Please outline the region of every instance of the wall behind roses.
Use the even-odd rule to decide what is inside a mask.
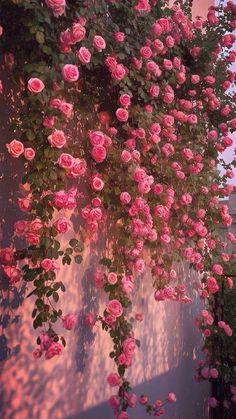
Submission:
[[[97,265],[102,250],[103,242],[102,237],[95,250],[87,246],[82,266],[74,265],[62,268],[60,274],[67,288],[67,294],[60,300],[64,312],[74,312],[79,314],[79,324],[75,332],[66,332],[68,345],[61,356],[48,361],[41,359],[35,361],[32,357],[36,334],[31,327],[32,299],[25,299],[21,306],[21,295],[10,295],[3,301],[1,309],[4,315],[3,331],[8,338],[8,344],[13,350],[14,356],[2,365],[0,409],[0,416],[6,419],[69,419],[112,418],[112,413],[106,402],[112,393],[106,381],[108,373],[114,371],[114,364],[107,356],[111,349],[108,336],[97,326],[91,331],[83,323],[83,314],[88,311],[100,312],[106,306],[102,294],[94,289],[92,274]],[[188,293],[193,297],[193,304],[185,306],[175,303],[155,303],[153,296],[151,278],[148,274],[137,280],[137,289],[134,310],[144,312],[144,321],[136,327],[135,334],[141,341],[141,347],[129,372],[129,378],[137,394],[148,393],[153,399],[164,398],[169,391],[177,393],[178,403],[168,408],[166,419],[204,419],[208,417],[207,408],[208,386],[196,384],[193,379],[196,355],[200,346],[200,336],[194,328],[194,319],[200,308],[200,303],[193,285],[198,281],[194,273],[189,271],[186,265],[182,264],[178,268],[180,278],[191,285]],[[15,137],[8,130],[10,110],[13,100],[16,113],[20,106],[15,87],[5,79],[4,84],[9,92],[7,97],[1,101],[0,109],[2,124],[0,128],[1,166],[0,184],[1,214],[0,245],[7,245],[14,221],[18,218],[16,201],[22,169],[18,160],[5,159],[5,144]],[[194,15],[204,14],[212,1],[196,0],[194,4]],[[5,359],[7,355],[7,345],[0,333],[0,359]],[[131,418],[145,419],[146,415],[142,409],[138,408],[129,414]],[[16,321],[5,330],[10,318]],[[71,215],[75,224],[79,222]]]

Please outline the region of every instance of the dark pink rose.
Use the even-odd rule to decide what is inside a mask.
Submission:
[[[36,93],[36,94],[41,92],[45,87],[44,83],[38,78],[30,78],[28,81],[27,87],[30,92],[32,93]]]
[[[103,162],[106,158],[107,153],[105,147],[101,145],[97,145],[92,148],[91,154],[94,160],[98,163],[99,163]]]
[[[55,356],[60,354],[63,348],[63,347],[60,343],[56,342],[52,342],[48,349],[46,351],[45,355],[45,359],[50,359]]]
[[[123,308],[121,304],[118,300],[114,299],[115,300],[111,300],[108,304],[107,310],[112,316],[116,318],[122,316],[123,312]]]
[[[121,122],[126,122],[128,120],[129,116],[129,114],[127,110],[122,108],[118,108],[116,111],[116,115],[117,119]]]

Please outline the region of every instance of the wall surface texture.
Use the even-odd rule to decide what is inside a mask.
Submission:
[[[25,299],[21,305],[21,295],[9,293],[1,302],[1,310],[5,323],[1,320],[3,331],[0,331],[0,359],[4,360],[8,354],[7,343],[13,350],[13,357],[2,364],[0,410],[0,417],[4,419],[107,419],[112,418],[112,413],[106,402],[112,392],[105,380],[109,372],[115,371],[113,363],[108,357],[111,347],[109,339],[99,326],[95,327],[92,331],[83,325],[83,314],[88,311],[101,312],[106,304],[101,292],[97,292],[93,285],[92,274],[98,263],[103,245],[102,241],[96,248],[86,247],[84,262],[81,266],[62,267],[60,274],[67,289],[67,293],[61,300],[61,306],[64,312],[74,312],[79,314],[80,320],[75,332],[66,332],[68,345],[61,356],[48,361],[41,359],[34,361],[32,357],[36,334],[31,325],[32,298]],[[177,394],[178,404],[169,407],[165,419],[206,419],[208,415],[207,408],[208,385],[194,383],[195,358],[200,347],[200,337],[194,326],[194,319],[201,306],[195,290],[197,281],[195,274],[189,271],[187,265],[179,264],[178,269],[180,280],[185,282],[193,299],[192,305],[181,305],[177,303],[156,303],[153,297],[151,277],[149,273],[137,279],[138,294],[135,298],[134,311],[143,311],[145,320],[136,327],[135,334],[141,341],[141,347],[132,366],[128,372],[128,376],[137,394],[148,393],[153,400],[164,398],[169,391],[173,391]],[[3,247],[8,244],[14,222],[18,217],[16,201],[18,194],[20,180],[23,169],[17,160],[6,158],[4,143],[9,142],[14,138],[8,127],[11,107],[14,103],[16,113],[20,106],[19,98],[13,92],[11,83],[6,78],[5,87],[9,94],[0,104],[0,112],[2,123],[0,129],[0,161],[1,165],[0,176],[0,243]],[[204,14],[212,1],[196,0],[194,7],[194,14]],[[146,418],[144,411],[139,407],[129,414],[131,418],[142,419]],[[7,323],[14,319],[13,323],[6,329]],[[7,336],[8,344],[3,336]]]

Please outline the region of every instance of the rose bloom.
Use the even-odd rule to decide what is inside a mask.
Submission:
[[[107,310],[110,314],[116,318],[122,316],[123,312],[123,308],[121,304],[118,300],[114,299],[114,300],[109,301],[108,305]]]
[[[25,159],[30,161],[33,160],[35,156],[35,152],[32,148],[28,147],[30,148],[25,148],[24,153],[24,157],[27,158]]]
[[[96,176],[92,179],[92,188],[96,191],[100,191],[102,190],[104,186],[104,182],[100,177]]]
[[[88,326],[92,327],[95,323],[96,320],[94,314],[91,312],[87,312],[89,313],[86,313],[84,321],[85,325]]]
[[[127,192],[122,192],[120,195],[120,199],[123,204],[127,204],[131,201],[131,197],[129,193]]]
[[[126,70],[123,64],[117,64],[113,70],[112,71],[111,75],[113,79],[119,81],[123,79],[126,75]]]
[[[46,272],[49,272],[52,268],[52,260],[48,258],[46,258],[41,261],[41,265],[42,269]]]
[[[101,163],[102,162],[106,159],[106,155],[107,155],[105,147],[104,147],[101,145],[97,145],[92,148],[91,154],[93,158],[97,163]]]
[[[131,98],[128,94],[124,94],[120,96],[119,101],[121,105],[122,106],[126,108],[130,106],[131,102]]]
[[[214,264],[212,270],[213,268],[213,272],[218,275],[222,275],[223,274],[223,270],[222,266],[218,264]]]
[[[128,120],[129,116],[129,114],[127,110],[122,108],[118,108],[116,111],[116,115],[117,119],[121,122],[126,122]]]
[[[73,105],[69,103],[65,102],[62,102],[60,106],[59,105],[59,110],[68,118],[72,118],[73,116]]]
[[[116,373],[110,373],[107,378],[107,380],[108,384],[112,387],[119,386],[121,385],[122,381],[121,377]]]
[[[72,226],[71,222],[64,217],[61,217],[53,223],[53,227],[59,232],[57,233],[66,233]]]
[[[77,322],[77,315],[75,314],[70,313],[70,314],[65,315],[67,316],[62,317],[63,327],[67,330],[72,330],[75,326]]]
[[[42,353],[43,352],[39,349],[35,349],[33,352],[33,355],[34,359],[39,359],[41,357]]]
[[[86,32],[85,28],[79,23],[78,22],[74,22],[72,26],[71,35],[71,40],[73,44],[79,42],[84,39]]]
[[[86,161],[83,159],[76,158],[75,160],[74,158],[73,166],[70,173],[73,177],[76,177],[84,175],[86,171],[87,167]]]
[[[177,399],[175,394],[171,392],[171,393],[168,394],[168,398],[167,398],[169,402],[174,403],[175,403]]]
[[[76,54],[76,55],[82,64],[88,64],[90,62],[91,58],[91,54],[89,50],[85,47],[81,47]]]
[[[106,48],[106,43],[103,37],[99,36],[100,35],[95,35],[93,39],[93,44],[94,48],[98,50],[100,52],[104,49]]]
[[[112,285],[116,284],[117,282],[117,274],[113,272],[110,272],[107,277],[107,281]]]
[[[37,78],[30,78],[28,81],[27,87],[30,92],[32,93],[36,93],[36,94],[41,92],[45,87],[44,83],[39,79]]]
[[[50,359],[56,355],[60,355],[61,351],[62,351],[63,347],[60,343],[56,342],[52,342],[48,349],[46,351],[45,355],[45,359]]]
[[[18,140],[14,140],[7,144],[6,145],[7,149],[9,153],[12,157],[17,158],[22,154],[24,153],[24,145]]]
[[[48,135],[48,140],[52,147],[58,148],[62,148],[66,144],[66,140],[64,132],[60,130],[55,130],[49,137]]]
[[[62,153],[59,158],[58,161],[58,165],[63,168],[67,169],[71,169],[74,163],[74,157],[67,153]]]
[[[105,140],[105,136],[104,136],[103,132],[99,131],[91,131],[93,132],[89,132],[89,136],[90,142],[93,146],[100,145],[104,145]]]
[[[71,83],[77,81],[79,77],[79,71],[77,65],[67,64],[63,66],[62,71],[62,76],[63,80]]]

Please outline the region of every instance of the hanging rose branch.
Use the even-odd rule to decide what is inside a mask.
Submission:
[[[58,336],[55,323],[61,319],[65,328],[72,329],[76,323],[76,315],[70,314],[64,315],[58,305],[60,291],[65,292],[64,284],[56,279],[61,264],[81,263],[84,245],[82,233],[69,241],[68,247],[61,247],[60,236],[73,228],[71,221],[65,215],[67,209],[75,211],[82,218],[81,225],[90,241],[96,243],[99,235],[107,231],[109,244],[98,268],[94,274],[94,286],[107,292],[107,306],[102,314],[87,313],[86,323],[92,325],[98,320],[109,334],[113,342],[112,357],[118,369],[108,375],[108,383],[113,387],[118,387],[117,395],[111,398],[110,403],[119,419],[127,418],[127,407],[134,407],[136,400],[127,378],[127,370],[132,364],[139,341],[134,335],[130,316],[136,276],[145,272],[147,266],[151,267],[155,300],[190,302],[184,284],[180,282],[174,266],[182,258],[202,275],[201,295],[206,299],[211,297],[222,283],[231,286],[226,273],[226,262],[222,255],[222,241],[214,232],[219,223],[229,226],[232,220],[226,206],[219,207],[219,198],[230,194],[233,188],[227,182],[233,175],[234,162],[227,164],[221,162],[225,170],[223,177],[218,173],[219,153],[234,144],[230,134],[236,127],[234,96],[228,89],[235,80],[234,73],[228,68],[235,59],[235,52],[231,50],[235,38],[232,34],[236,21],[236,6],[229,1],[227,7],[211,7],[206,20],[191,17],[191,1],[183,5],[176,2],[172,8],[164,1],[97,1],[34,0],[10,2],[3,0],[1,8],[3,18],[2,43],[1,50],[6,67],[11,70],[24,102],[20,122],[14,121],[18,137],[6,145],[11,157],[24,159],[26,169],[22,181],[27,192],[18,202],[25,216],[14,225],[15,235],[25,241],[27,248],[25,252],[14,252],[14,246],[1,250],[1,262],[10,287],[17,286],[23,280],[30,284],[30,295],[34,295],[33,327],[42,329],[37,341],[38,347],[34,352],[35,359],[45,354],[46,360],[59,354],[65,344],[64,336]],[[146,397],[142,397],[141,401],[150,415],[161,416],[164,412],[164,402],[158,400],[151,405]],[[76,139],[70,122],[79,125]],[[166,402],[175,402],[175,395],[170,393]],[[25,259],[21,270],[16,260],[20,258]],[[135,321],[142,321],[142,313],[137,313]],[[207,313],[206,324],[213,322]],[[216,333],[221,326],[214,324]]]

